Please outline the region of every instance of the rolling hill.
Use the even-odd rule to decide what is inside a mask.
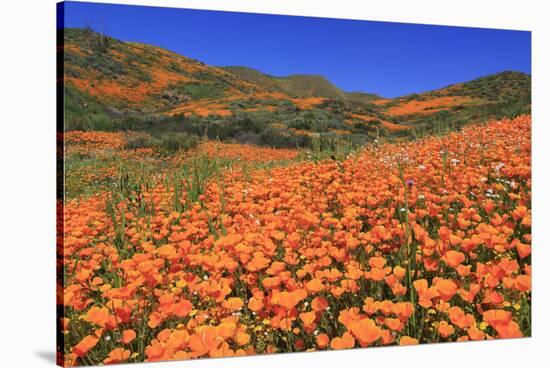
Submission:
[[[227,67],[223,67],[223,69],[248,81],[266,88],[272,90],[287,94],[294,97],[310,97],[345,98],[346,93],[334,85],[324,77],[320,75],[307,75],[299,74],[282,77],[271,76],[251,68],[240,66],[231,66]]]
[[[531,76],[521,73],[508,71],[445,87],[437,90],[389,99],[371,93],[343,91],[321,75],[292,75],[284,77],[272,76],[244,66],[216,67],[152,45],[121,41],[88,29],[64,29],[59,50],[63,58],[63,82],[65,102],[65,130],[116,130],[179,131],[226,140],[234,140],[280,147],[308,145],[312,139],[341,137],[358,144],[367,140],[382,137],[412,137],[441,130],[458,128],[468,122],[530,112]]]
[[[531,76],[520,72],[506,71],[500,73],[475,79],[471,81],[451,85],[440,89],[419,94],[413,94],[389,100],[376,100],[377,104],[386,108],[385,111],[390,115],[429,114],[436,111],[452,109],[458,106],[478,106],[488,104],[522,102],[529,104],[531,91]]]

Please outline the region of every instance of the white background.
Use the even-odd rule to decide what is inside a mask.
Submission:
[[[0,158],[1,162],[0,195],[0,367],[41,367],[54,365],[55,331],[55,103],[55,0],[22,1],[12,0],[0,2],[0,89]],[[500,367],[548,366],[548,336],[550,308],[548,294],[550,241],[547,230],[550,220],[549,182],[550,132],[549,107],[550,103],[549,78],[549,27],[543,0],[530,1],[478,0],[443,1],[395,0],[376,1],[266,0],[192,0],[114,1],[110,2],[136,4],[330,17],[528,30],[533,31],[533,250],[533,338],[476,343],[460,343],[403,347],[360,349],[342,352],[301,353],[269,356],[149,364],[145,367],[267,367],[339,367],[343,365],[397,367]]]

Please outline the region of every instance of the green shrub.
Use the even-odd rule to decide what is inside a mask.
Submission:
[[[311,132],[313,126],[313,122],[309,120],[296,119],[296,120],[291,121],[288,125],[289,128],[291,128],[303,130],[310,130]]]
[[[261,144],[261,138],[259,135],[249,131],[245,131],[241,132],[238,132],[234,137],[234,139],[238,142],[242,144],[248,144],[257,145]]]
[[[168,153],[173,153],[179,150],[188,150],[197,146],[198,142],[198,137],[190,134],[179,132],[163,132],[152,136],[146,133],[141,133],[127,137],[125,145],[125,149],[151,148],[156,147]]]
[[[134,72],[137,78],[141,81],[148,83],[152,82],[153,80],[151,73],[144,69],[135,69]]]
[[[97,114],[85,115],[83,118],[82,129],[90,131],[111,131],[116,130],[116,126],[112,120],[106,115],[101,113],[95,113]]]
[[[168,152],[175,152],[179,150],[188,150],[197,146],[198,142],[198,137],[194,136],[184,133],[175,132],[173,133],[168,133],[164,134],[159,137],[159,144],[161,148]]]
[[[379,131],[381,126],[381,122],[378,120],[374,119],[366,122],[357,122],[353,124],[353,131],[357,134],[371,135],[375,134]]]
[[[187,83],[182,85],[177,86],[178,90],[194,99],[203,99],[208,98],[210,99],[224,97],[223,89],[213,84],[207,83]]]
[[[137,54],[129,52],[127,52],[127,56],[125,58],[125,62],[129,65],[130,65],[142,62],[141,61],[141,57]]]
[[[169,64],[169,68],[173,71],[177,73],[184,74],[187,72],[177,63],[178,62],[172,61]]]
[[[128,74],[127,68],[120,62],[114,59],[111,55],[97,52],[84,58],[84,62],[87,67],[95,70],[99,72],[102,77],[111,79],[115,79],[122,75]]]
[[[292,135],[289,131],[280,129],[268,128],[260,133],[260,141],[262,145],[264,145],[276,148],[290,148],[301,147],[305,146],[309,144],[309,139],[307,136],[297,135]]]
[[[140,134],[140,135],[128,137],[126,140],[125,149],[129,149],[148,148],[160,146],[160,142],[159,140],[144,134]]]

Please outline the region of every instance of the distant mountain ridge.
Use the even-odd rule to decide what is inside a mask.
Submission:
[[[322,75],[308,74],[294,74],[286,76],[273,76],[245,66],[224,66],[223,69],[253,83],[297,97],[319,97],[349,99],[359,101],[364,101],[383,98],[381,96],[362,92],[347,92],[341,89],[336,86]]]

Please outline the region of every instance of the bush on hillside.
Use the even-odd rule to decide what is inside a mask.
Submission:
[[[157,147],[161,145],[159,140],[144,134],[139,134],[141,135],[127,137],[125,147],[127,149],[133,149],[146,148]]]
[[[190,135],[186,133],[173,132],[175,133],[166,133],[159,137],[159,144],[161,148],[168,152],[175,152],[179,150],[188,150],[197,146],[199,139],[195,136]]]
[[[151,136],[147,134],[142,134],[130,136],[126,140],[125,148],[128,149],[151,148],[155,147],[169,153],[173,153],[179,150],[188,150],[197,146],[199,141],[198,137],[186,133],[178,132],[165,132],[155,136]]]

